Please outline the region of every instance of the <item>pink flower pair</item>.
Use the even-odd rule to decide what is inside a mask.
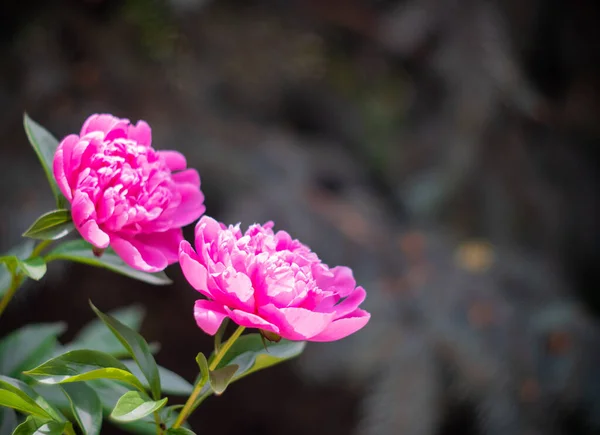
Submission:
[[[185,156],[175,151],[157,151],[151,147],[151,130],[146,122],[140,121],[135,125],[111,115],[91,115],[84,124],[79,135],[70,135],[63,139],[54,156],[53,169],[57,184],[70,203],[73,222],[84,239],[100,250],[110,247],[132,268],[149,272],[159,271],[179,260],[186,279],[194,288],[208,298],[196,301],[194,313],[198,326],[212,336],[227,316],[241,326],[257,328],[272,337],[278,336],[293,340],[327,341],[338,340],[362,328],[370,318],[369,313],[358,308],[366,296],[365,289],[356,286],[350,269],[343,267],[328,268],[309,248],[282,231],[273,233],[271,223],[251,226],[243,235],[237,226],[227,227],[204,215],[196,225],[195,238],[195,251],[183,237],[181,228],[197,220],[205,211],[198,172],[187,168]]]

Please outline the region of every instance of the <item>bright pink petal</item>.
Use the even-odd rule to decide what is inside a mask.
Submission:
[[[333,274],[329,276],[325,275],[317,276],[317,283],[319,287],[325,290],[331,291],[342,297],[348,296],[356,287],[356,283],[354,279],[352,270],[350,268],[343,266],[338,266],[328,270]]]
[[[135,126],[130,124],[128,128],[127,135],[128,138],[135,141],[139,144],[149,146],[151,146],[151,129],[149,125],[144,121],[140,119]]]
[[[103,249],[107,248],[110,242],[110,237],[103,231],[99,227],[95,220],[89,220],[79,228],[80,235],[87,241],[93,245],[98,248]]]
[[[338,304],[333,307],[333,309],[335,312],[335,319],[342,318],[355,311],[361,303],[365,300],[366,296],[366,291],[361,287],[357,287],[348,297]]]
[[[171,217],[171,227],[183,227],[195,221],[205,212],[206,208],[204,205],[204,195],[197,187],[191,184],[178,184],[178,190],[181,195],[181,202]]]
[[[210,242],[214,240],[217,240],[219,232],[222,230],[220,224],[216,220],[209,216],[205,216],[207,215],[201,217],[195,227],[195,243],[196,251],[199,252],[203,249],[203,244],[206,242]]]
[[[177,171],[186,169],[187,165],[186,158],[180,153],[176,151],[164,150],[166,151],[159,151],[158,154],[164,159],[167,166],[171,171]]]
[[[85,192],[79,190],[75,192],[75,195],[72,202],[72,211],[71,211],[73,220],[76,227],[80,227],[91,218],[95,217],[95,206],[93,202]]]
[[[118,255],[122,258],[124,262],[135,269],[147,272],[156,272],[164,270],[168,266],[168,261],[166,257],[160,250],[142,243],[133,239],[127,240],[111,234],[111,241],[110,245]]]
[[[339,319],[334,321],[322,332],[310,338],[310,341],[317,342],[326,342],[335,341],[346,337],[354,333],[364,327],[368,322],[370,318],[370,314],[364,310],[358,309],[353,314],[353,316]]]
[[[73,198],[72,191],[68,180],[64,170],[64,149],[58,149],[54,155],[53,164],[53,174],[59,188],[64,196],[71,202]]]
[[[180,266],[186,279],[193,288],[210,298],[214,298],[208,288],[208,273],[205,267],[200,263],[197,255],[189,243],[185,240],[180,243],[179,258]]]
[[[222,305],[212,301],[206,300],[197,300],[194,307],[194,315],[197,325],[206,333],[210,335],[214,335],[227,315]]]
[[[84,123],[81,130],[80,136],[83,136],[91,132],[99,131],[104,133],[108,133],[116,127],[126,127],[130,120],[125,119],[121,119],[109,114],[96,114],[90,116]]]
[[[280,330],[279,334],[283,337],[292,340],[306,340],[324,331],[334,318],[334,313],[320,313],[301,308],[278,308],[271,304],[259,308],[259,314],[270,322],[277,326]]]
[[[252,282],[248,276],[241,272],[237,272],[233,267],[227,267],[224,271],[214,277],[215,284],[220,290],[221,297],[214,292],[212,292],[216,299],[221,301],[231,307],[244,310],[254,310],[254,290]]]
[[[196,187],[196,188],[200,187],[200,177],[198,171],[194,169],[188,169],[180,172],[173,173],[172,176],[173,180],[177,183],[185,183],[190,184]]]
[[[167,259],[168,263],[172,264],[178,261],[179,247],[180,243],[183,239],[182,229],[178,228],[174,228],[168,231],[145,234],[139,234],[135,239],[147,246],[160,250]]]
[[[262,329],[270,332],[279,333],[279,328],[266,320],[262,318],[257,315],[240,310],[230,310],[226,305],[224,308],[227,313],[232,320],[237,324],[245,327]]]

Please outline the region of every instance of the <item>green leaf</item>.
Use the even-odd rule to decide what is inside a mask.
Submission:
[[[163,393],[174,395],[185,396],[191,394],[194,386],[177,374],[161,366],[158,366],[159,375],[161,380],[161,388]],[[140,379],[146,388],[149,388],[148,382],[144,382],[143,375],[138,365],[132,360],[123,360],[122,363],[135,375]]]
[[[233,364],[228,366],[217,369],[209,372],[209,380],[211,388],[216,395],[221,395],[225,390],[229,384],[239,368],[238,364]]]
[[[15,411],[11,408],[2,407],[0,410],[0,435],[12,435],[13,431],[17,426],[17,417]]]
[[[45,398],[41,396],[29,386],[23,382],[16,379],[0,375],[0,390],[5,390],[13,393],[19,396],[23,400],[33,406],[36,406],[42,410],[35,413],[42,418],[51,418],[57,421],[66,421],[65,417],[45,400]]]
[[[268,343],[266,350],[262,342],[260,334],[249,334],[239,337],[217,367],[222,367],[236,363],[239,367],[233,378],[233,382],[255,372],[282,362],[296,357],[302,353],[306,344],[305,342],[288,341],[283,339],[277,343]]]
[[[69,422],[58,422],[46,419],[38,418],[30,415],[27,419],[14,430],[13,435],[61,435]]]
[[[35,415],[44,418],[49,419],[53,417],[45,410],[29,395],[24,391],[2,380],[0,383],[0,406],[12,408],[23,413]]]
[[[7,270],[6,287],[10,286],[13,273],[22,273],[35,280],[41,279],[46,274],[46,265],[43,259],[39,257],[23,260],[20,259],[15,256],[4,256],[0,257],[0,261]]]
[[[46,213],[39,217],[21,236],[42,240],[56,240],[65,236],[74,229],[70,211],[66,209],[58,209]]]
[[[54,260],[67,260],[86,264],[97,267],[105,268],[117,273],[154,285],[165,285],[173,283],[163,272],[153,273],[149,273],[136,270],[126,265],[122,259],[110,248],[106,249],[100,257],[96,257],[93,253],[91,244],[83,240],[71,240],[63,243],[47,254],[45,258],[47,262]]]
[[[24,114],[24,127],[28,138],[41,163],[49,183],[57,204],[58,208],[64,208],[68,203],[66,199],[59,190],[53,174],[53,161],[55,153],[59,143],[55,137],[44,128],[35,122],[26,114]]]
[[[165,434],[174,435],[196,435],[194,432],[188,429],[181,427],[174,429],[172,428],[167,430]]]
[[[130,354],[137,363],[148,382],[154,399],[158,399],[161,394],[161,387],[159,374],[157,365],[144,338],[138,333],[111,316],[100,312],[90,301],[90,305],[96,314],[106,325],[113,333]]]
[[[69,350],[82,349],[97,350],[111,355],[117,358],[128,356],[128,352],[119,341],[99,318],[95,318],[82,328],[72,341],[65,347]],[[144,310],[141,306],[136,305],[111,311],[109,314],[134,330],[139,330],[144,316]]]
[[[131,391],[126,393],[120,398],[110,416],[111,419],[121,422],[132,422],[143,418],[162,408],[166,404],[168,399],[166,398],[156,401],[151,400],[139,392]]]
[[[34,258],[25,260],[19,262],[19,269],[27,276],[35,280],[39,280],[46,274],[47,268],[45,261],[39,257]]]
[[[140,381],[117,359],[107,354],[101,352],[89,350],[74,350],[63,354],[50,360],[31,370],[24,373],[28,375],[35,377],[38,382],[49,384],[58,384],[85,381],[97,379],[111,379],[121,381],[129,384],[141,390],[145,390]]]
[[[200,378],[197,382],[203,385],[208,381],[210,370],[209,371],[209,366],[205,355],[201,352],[197,354],[196,359],[195,359],[199,367],[200,371]]]
[[[35,243],[33,240],[25,240],[24,242],[12,248],[1,257],[0,258],[0,297],[7,291],[11,284],[12,277],[11,270],[14,272],[18,264],[17,260],[28,258],[32,253],[34,249]],[[10,262],[12,267],[8,267],[7,262]]]
[[[73,384],[65,384],[62,387],[69,401],[73,415],[84,435],[99,435],[102,424],[102,405],[98,396],[94,390],[84,383],[75,383]]]
[[[15,377],[19,376],[23,371],[36,366],[46,357],[50,354],[57,344],[57,337],[63,333],[66,329],[66,324],[60,322],[58,323],[51,323],[33,324],[27,325],[11,333],[0,340],[0,373],[10,376]]]

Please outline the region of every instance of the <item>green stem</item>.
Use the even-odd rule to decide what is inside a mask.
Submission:
[[[157,430],[157,435],[162,435],[163,433],[163,429],[161,425],[162,424],[158,411],[156,411],[152,414],[154,414],[154,419],[156,424]]]
[[[197,383],[185,404],[177,419],[171,428],[177,428],[182,425],[197,406],[195,403],[203,388],[205,383]],[[227,341],[219,350],[209,366],[209,371],[214,371],[227,352],[244,331],[245,327],[239,326]],[[208,397],[208,394],[204,395]]]
[[[37,257],[43,250],[53,242],[52,240],[43,240],[35,247],[30,256],[29,259]]]
[[[215,355],[214,359],[209,366],[209,370],[213,371],[216,369],[219,363],[234,343],[241,335],[246,327],[239,326],[236,330],[227,341],[220,349]]]
[[[66,435],[76,435],[76,434],[71,424],[69,423],[68,423],[65,428],[65,431]]]
[[[14,296],[16,292],[20,287],[25,278],[22,274],[13,272],[10,286],[0,301],[0,315],[1,317],[8,305]],[[37,245],[32,252],[28,259],[36,258],[53,240],[44,240]]]
[[[0,315],[1,317],[6,308],[20,286],[24,279],[24,275],[13,273],[12,276],[11,284],[9,288],[4,295],[0,301]]]

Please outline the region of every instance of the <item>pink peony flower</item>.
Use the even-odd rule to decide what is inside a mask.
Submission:
[[[267,337],[273,334],[290,340],[333,341],[346,337],[365,326],[371,315],[358,307],[365,300],[366,292],[362,287],[357,287],[351,270],[345,267],[329,268],[307,247],[284,231],[272,232],[273,222],[262,225],[252,225],[243,235],[238,226],[227,227],[204,215],[197,224],[195,230],[195,252],[187,241],[181,241],[179,257],[181,267],[188,282],[198,291],[209,299],[196,300],[194,314],[198,326],[208,334],[214,335],[225,317],[229,317],[238,325],[261,329]]]
[[[100,250],[110,247],[131,267],[148,272],[156,272],[177,261],[179,243],[183,239],[181,227],[191,223],[205,211],[203,194],[200,189],[200,178],[196,170],[186,168],[186,158],[176,151],[156,151],[151,146],[151,129],[146,122],[140,121],[134,126],[126,119],[120,119],[108,114],[96,114],[89,117],[84,123],[79,136],[71,135],[64,138],[58,147],[53,160],[53,172],[61,191],[71,204],[71,211],[74,224],[84,239]]]

